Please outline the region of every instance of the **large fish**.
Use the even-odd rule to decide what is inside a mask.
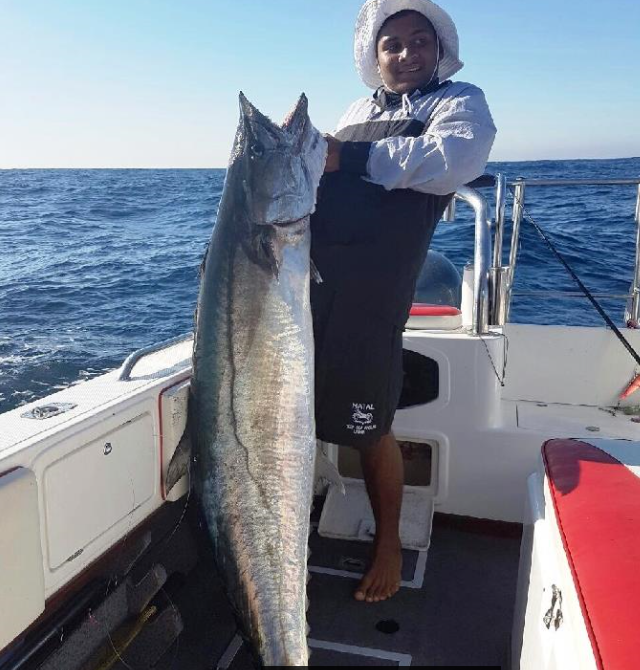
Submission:
[[[309,522],[316,449],[313,390],[313,336],[309,297],[310,269],[310,238],[309,217],[315,206],[316,192],[326,158],[326,141],[310,123],[305,95],[281,127],[273,123],[240,95],[240,121],[231,156],[218,215],[203,264],[197,310],[188,428],[192,445],[192,482],[199,497],[214,544],[217,564],[243,631],[264,665],[309,665],[306,629],[306,590]],[[179,454],[173,461],[166,481],[169,488],[182,473]]]

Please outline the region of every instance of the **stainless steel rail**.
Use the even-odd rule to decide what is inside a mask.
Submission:
[[[509,263],[506,271],[506,275],[503,300],[504,303],[502,307],[503,319],[496,322],[502,325],[508,320],[511,300],[511,293],[514,283],[515,271],[519,244],[520,230],[522,220],[525,197],[525,190],[526,186],[524,180],[518,180],[515,184],[512,217],[512,232],[509,253]]]
[[[144,357],[150,354],[155,353],[176,345],[187,341],[193,339],[193,333],[189,333],[184,335],[161,342],[138,350],[129,355],[122,365],[120,370],[119,381],[130,381],[132,371],[136,364]]]
[[[503,175],[498,174],[495,179],[496,199],[496,215],[492,256],[491,222],[487,203],[477,190],[468,186],[459,188],[444,217],[451,222],[455,217],[455,200],[464,201],[474,209],[475,219],[474,273],[474,291],[472,333],[477,334],[486,333],[489,325],[503,325],[507,320],[512,295],[558,295],[566,297],[577,297],[583,295],[577,292],[537,291],[513,291],[514,279],[521,225],[524,209],[526,187],[595,186],[637,185],[637,196],[635,212],[636,232],[636,261],[633,286],[630,294],[596,294],[599,298],[631,299],[628,322],[630,326],[637,326],[640,321],[640,178],[620,179],[518,179],[509,183]],[[193,338],[193,332],[137,351],[130,355],[121,366],[119,381],[128,381],[135,365],[144,357]],[[504,226],[505,222],[507,185],[514,187],[514,198],[512,216],[512,229],[508,266],[502,266]]]
[[[636,185],[640,184],[640,178],[622,179],[525,179],[520,178],[508,185],[514,186],[523,181],[529,186],[605,186],[628,185]]]
[[[524,179],[520,178],[508,184],[514,188],[514,197],[512,217],[512,232],[509,253],[509,262],[506,268],[501,269],[497,262],[499,258],[495,254],[492,274],[500,278],[504,276],[504,280],[495,295],[493,308],[490,317],[491,323],[502,324],[507,321],[513,289],[522,218],[524,211],[526,189],[530,187],[630,186],[637,186],[637,192],[635,216],[636,230],[636,254],[634,278],[631,294],[631,302],[626,317],[628,327],[638,327],[640,320],[640,178],[618,179]],[[494,248],[502,247],[503,228],[496,226]],[[497,180],[496,187],[496,199],[499,203],[501,196],[501,186]],[[548,292],[550,294],[561,295],[556,292]]]
[[[496,208],[495,229],[494,233],[495,237],[493,260],[494,267],[502,267],[503,240],[503,235],[506,211],[507,180],[505,176],[501,174],[496,174]]]
[[[585,293],[578,291],[541,290],[518,290],[516,291],[512,291],[512,295],[523,296],[541,296],[554,297],[585,298]],[[632,294],[619,294],[597,293],[591,293],[592,296],[596,298],[607,299],[628,299],[632,297]]]
[[[632,294],[630,312],[627,316],[627,322],[630,327],[638,327],[640,316],[640,181],[637,188],[636,211],[635,210],[636,233],[636,253],[634,279],[632,289]]]
[[[493,240],[493,262],[490,271],[490,301],[488,319],[490,324],[504,324],[506,320],[506,314],[507,302],[505,298],[509,284],[508,269],[503,267],[502,261],[503,253],[503,240],[505,224],[507,187],[506,177],[500,173],[495,176],[496,200],[495,225]]]
[[[474,298],[472,332],[476,334],[482,334],[486,332],[488,327],[489,284],[489,275],[491,252],[491,224],[488,214],[489,209],[486,200],[475,190],[466,186],[460,188],[456,193],[454,199],[463,201],[471,206],[475,214],[474,291]],[[122,365],[118,379],[125,382],[130,380],[133,369],[138,362],[146,356],[187,341],[193,339],[193,332],[143,348],[129,355]]]
[[[488,328],[489,286],[489,270],[491,255],[491,224],[488,214],[488,206],[486,201],[475,189],[465,186],[458,189],[455,195],[456,199],[464,201],[473,208],[475,215],[474,280],[474,293],[472,330],[473,334],[484,334]]]

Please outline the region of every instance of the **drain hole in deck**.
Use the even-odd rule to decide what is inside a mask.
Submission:
[[[396,634],[400,629],[399,624],[394,620],[382,620],[376,624],[376,628],[378,631],[388,635]]]

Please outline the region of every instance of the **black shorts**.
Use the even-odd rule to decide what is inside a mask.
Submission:
[[[318,438],[331,443],[357,447],[368,446],[390,432],[402,388],[403,375],[402,362],[402,330],[395,325],[363,310],[351,303],[347,304],[327,287],[312,291],[312,308],[315,344],[315,391],[316,433]]]

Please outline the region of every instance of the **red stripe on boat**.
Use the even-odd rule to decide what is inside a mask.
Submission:
[[[640,627],[640,479],[616,459],[594,446],[575,440],[549,440],[543,447],[543,456],[560,531],[598,666],[601,670],[636,670],[640,665],[638,634]]]
[[[457,316],[462,313],[459,309],[449,306],[414,303],[411,308],[410,312],[410,316],[431,316],[435,317],[450,316]]]

